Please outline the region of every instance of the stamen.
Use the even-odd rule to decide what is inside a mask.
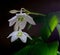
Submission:
[[[24,19],[25,18],[22,17],[18,18],[18,21],[22,22]]]
[[[17,36],[20,37],[21,37],[23,33],[22,32],[18,32]]]

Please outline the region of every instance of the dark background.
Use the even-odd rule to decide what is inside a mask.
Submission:
[[[60,11],[60,1],[58,0],[23,0],[17,1],[19,0],[15,1],[17,0],[13,1],[14,0],[10,1],[12,0],[0,0],[0,48],[1,52],[0,50],[1,54],[2,55],[4,54],[8,55],[13,53],[17,51],[21,48],[23,47],[19,47],[24,45],[24,46],[27,44],[15,43],[17,42],[12,43],[9,41],[10,40],[6,38],[9,34],[10,33],[13,31],[13,27],[9,27],[8,23],[9,25],[8,20],[9,19],[16,14],[10,14],[9,11],[13,9],[21,10],[20,9],[20,8],[24,8],[31,11],[36,12],[47,14],[51,12]],[[53,39],[51,38],[56,39],[60,39],[58,37],[58,33],[56,28],[52,34],[50,39]],[[54,37],[53,38],[53,36],[54,36]]]

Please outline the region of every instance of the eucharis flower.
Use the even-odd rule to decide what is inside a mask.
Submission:
[[[14,29],[14,30],[18,30],[18,27],[20,29],[24,29],[27,23],[27,22],[33,25],[37,25],[36,24],[33,19],[32,17],[25,13],[24,12],[23,14],[21,9],[20,13],[15,15],[15,16],[8,20],[9,22],[9,26],[13,26],[11,25],[15,24]],[[11,12],[12,12],[12,11],[11,10]],[[17,11],[16,10],[16,12],[17,12]],[[13,13],[14,13],[14,12],[13,11]]]
[[[25,32],[22,32],[20,29],[19,31],[15,31],[10,34],[7,38],[10,38],[11,36],[11,42],[13,42],[19,38],[23,43],[26,43],[27,41],[27,37],[32,40],[33,39],[29,36],[30,35]]]

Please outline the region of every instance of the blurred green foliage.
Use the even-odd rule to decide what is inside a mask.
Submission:
[[[14,54],[15,55],[57,55],[58,46],[58,42],[56,41],[52,43],[49,44],[41,41],[39,42],[37,42],[33,45],[29,45],[25,47],[19,51]]]
[[[42,35],[38,36],[42,38],[42,39],[35,38],[37,39],[33,38],[33,40],[29,42],[31,44],[27,44],[26,47],[23,48],[17,52],[12,55],[57,55],[58,48],[59,44],[58,45],[59,42],[58,41],[54,41],[50,43],[45,42],[44,40],[47,40],[50,36],[52,32],[53,32],[56,27],[58,23],[58,21],[57,16],[53,15],[48,15],[46,16],[34,16],[34,19],[36,23],[43,23],[42,29],[40,29],[40,34]]]
[[[53,32],[56,27],[58,23],[58,21],[57,16],[53,15],[54,16],[48,16],[45,18],[45,22],[44,25],[40,31],[41,35],[44,40],[47,40],[50,36],[52,32]]]

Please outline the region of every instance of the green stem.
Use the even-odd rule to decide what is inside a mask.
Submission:
[[[32,25],[30,23],[27,29],[28,31],[30,29]]]
[[[45,16],[47,15],[39,13],[31,12],[30,13],[30,14],[39,15]]]
[[[45,16],[47,15],[39,13],[31,12],[29,11],[24,8],[24,12],[28,14],[39,15]]]

